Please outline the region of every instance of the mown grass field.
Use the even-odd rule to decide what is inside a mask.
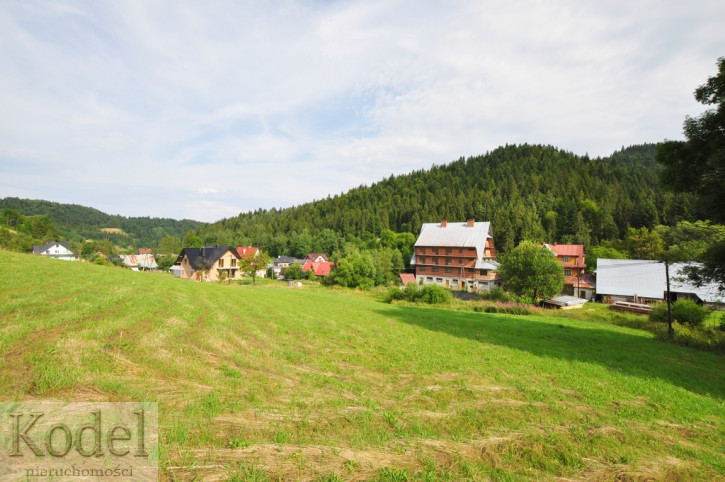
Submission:
[[[0,401],[33,400],[155,401],[159,403],[161,478],[187,480],[520,480],[533,479],[600,480],[725,480],[725,357],[658,342],[645,332],[583,320],[466,312],[427,307],[387,305],[368,295],[324,289],[202,284],[173,279],[167,275],[53,260],[0,251]]]

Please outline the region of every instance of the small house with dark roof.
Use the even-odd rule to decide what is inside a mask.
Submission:
[[[41,246],[33,246],[33,254],[59,259],[74,261],[78,260],[77,255],[71,249],[71,242],[64,242],[50,241]]]
[[[183,248],[174,265],[179,267],[174,271],[178,271],[180,278],[198,281],[217,281],[223,279],[240,279],[240,272],[239,263],[240,257],[236,249],[225,245],[210,245],[200,248]]]

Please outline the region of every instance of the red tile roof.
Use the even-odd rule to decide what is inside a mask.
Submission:
[[[594,279],[593,275],[589,274],[583,274],[578,280],[576,276],[565,276],[565,284],[581,288],[594,288]]]
[[[258,255],[259,251],[259,247],[243,247],[241,246],[237,248],[237,251],[240,256],[254,256]]]
[[[305,272],[312,269],[316,276],[329,276],[331,269],[335,266],[335,262],[318,262],[308,261],[302,266],[302,271]]]
[[[401,281],[404,286],[411,282],[415,283],[416,281],[415,275],[411,273],[402,273],[398,276],[400,276]]]
[[[584,254],[584,250],[583,245],[577,244],[578,245],[570,244],[558,244],[554,243],[547,246],[558,256],[566,256],[581,257],[583,260]]]
[[[152,248],[140,248],[138,249],[138,253],[139,255],[148,254],[152,254]]]

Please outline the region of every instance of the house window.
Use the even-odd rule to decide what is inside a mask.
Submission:
[[[419,262],[422,263],[426,262],[425,261],[425,257],[420,256],[422,257],[419,258]]]
[[[562,258],[562,262],[564,263],[568,263],[570,259],[569,258],[568,256],[563,256]]]
[[[432,282],[433,280],[433,278],[431,277],[427,277],[426,280],[428,282]]]
[[[450,248],[446,248],[446,254],[450,254],[452,253],[452,249]]]
[[[572,270],[570,269],[565,269],[564,272],[565,276],[572,276]]]
[[[443,278],[436,278],[436,282],[441,283],[443,282]]]
[[[446,262],[447,265],[452,263],[452,259],[448,258],[447,257]]]
[[[426,270],[427,269],[423,266],[420,266],[419,269],[420,272],[425,272]]]
[[[432,270],[432,272],[438,272],[438,268],[437,267],[433,267]]]
[[[234,257],[231,261],[231,265],[232,267],[236,267],[236,261],[237,261]]]
[[[463,250],[462,248],[458,248],[458,252],[459,254],[463,254]]]
[[[436,257],[433,258],[433,263],[436,264],[438,264],[438,258]]]
[[[480,271],[480,275],[485,276],[488,274],[488,270],[484,269],[481,269]]]
[[[452,269],[450,268],[445,268],[445,273],[452,273]]]
[[[224,266],[224,260],[225,259],[221,258],[220,257],[218,266],[221,268],[225,267]]]
[[[438,248],[432,248],[432,250],[434,254],[438,254]]]

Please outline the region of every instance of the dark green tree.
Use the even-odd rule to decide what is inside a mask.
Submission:
[[[498,272],[503,282],[505,289],[532,302],[552,297],[562,291],[564,284],[564,276],[563,267],[559,263],[555,254],[547,248],[532,242],[524,241],[506,255],[502,256]]]
[[[687,141],[670,141],[659,145],[655,159],[665,167],[660,175],[665,186],[675,191],[694,193],[699,201],[699,209],[711,221],[720,223],[725,222],[725,196],[722,191],[725,184],[725,56],[717,60],[718,73],[695,90],[695,99],[702,104],[713,107],[697,117],[686,117],[684,124],[684,133]],[[700,269],[692,269],[689,273],[692,279],[699,283],[713,281],[719,283],[721,288],[725,290],[725,240],[711,246],[703,256],[704,267]]]

